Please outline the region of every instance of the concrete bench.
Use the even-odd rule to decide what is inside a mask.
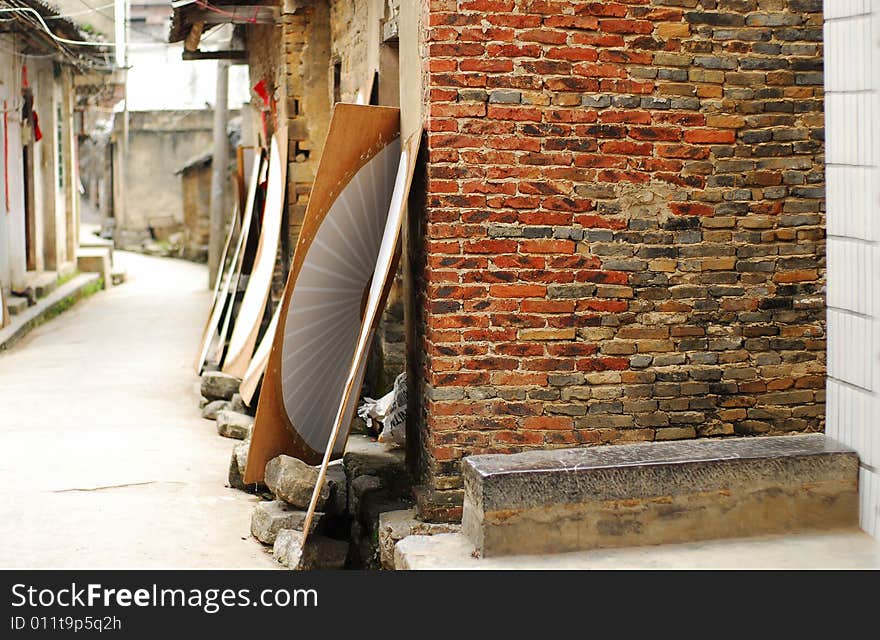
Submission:
[[[465,492],[462,529],[481,556],[552,553],[607,547],[634,546],[858,526],[858,455],[821,434],[791,436],[698,440],[528,452],[519,454],[471,456],[463,461]]]
[[[79,271],[86,273],[96,273],[102,276],[105,289],[113,286],[111,248],[107,247],[90,247],[77,249],[77,264]]]

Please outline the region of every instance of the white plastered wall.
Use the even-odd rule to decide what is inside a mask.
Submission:
[[[7,135],[7,166],[0,174],[0,283],[5,289],[23,286],[26,267],[26,258],[23,181],[22,141],[21,134],[21,96],[20,75],[21,57],[15,54],[15,44],[10,36],[0,37],[0,112],[6,101],[6,132],[0,131],[0,145],[3,135]],[[7,211],[5,193],[5,179],[9,181],[9,206]]]
[[[860,518],[862,528],[875,537],[880,537],[880,174],[877,169],[880,157],[880,0],[825,0],[826,177],[827,187],[827,319],[828,327],[827,434],[856,449],[860,457]]]

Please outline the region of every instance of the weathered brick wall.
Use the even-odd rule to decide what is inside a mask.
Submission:
[[[276,120],[285,120],[288,131],[288,161],[286,227],[282,244],[279,249],[272,289],[273,300],[280,300],[286,280],[287,269],[298,239],[321,149],[329,123],[330,100],[327,75],[329,66],[329,10],[324,2],[303,2],[284,6],[280,24],[276,26],[260,25],[248,27],[247,34],[249,75],[252,87],[261,80],[265,81],[269,92],[276,100]],[[252,103],[262,108],[263,100],[252,91]],[[269,136],[274,132],[274,119],[269,117]]]
[[[820,0],[425,0],[425,42],[428,148],[423,267],[418,283],[423,356],[419,399],[424,507],[448,505],[434,515],[455,517],[460,493],[459,460],[469,454],[636,441],[822,430],[824,409],[822,16]]]
[[[367,91],[369,79],[367,64],[370,56],[368,50],[371,44],[378,49],[378,42],[368,43],[367,36],[369,11],[368,0],[334,0],[330,2],[332,49],[333,61],[341,64],[341,77],[340,94],[342,102],[355,102],[359,91]]]

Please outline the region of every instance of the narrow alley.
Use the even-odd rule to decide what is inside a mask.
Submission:
[[[191,364],[210,298],[204,265],[117,252],[114,259],[129,273],[126,284],[94,295],[33,332],[0,358],[0,426],[5,442],[0,471],[8,480],[0,492],[0,567],[269,568],[278,566],[260,544],[249,538],[250,517],[256,497],[225,488],[225,471],[233,441],[218,437],[213,422],[202,420],[198,408],[198,381]]]

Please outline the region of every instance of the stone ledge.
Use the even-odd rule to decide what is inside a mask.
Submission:
[[[463,530],[481,556],[527,553],[552,553],[596,548],[658,544],[850,526],[858,524],[857,487],[858,459],[855,453],[821,434],[671,442],[529,452],[519,454],[476,456],[465,459],[463,467],[465,487]]]
[[[67,282],[62,284],[42,298],[38,299],[36,304],[23,310],[20,314],[12,316],[10,325],[0,330],[0,351],[6,350],[33,329],[58,315],[80,300],[96,292],[102,288],[102,279],[98,274],[88,273],[75,276]]]
[[[460,533],[408,536],[397,543],[394,550],[394,567],[398,570],[616,570],[699,569],[880,569],[880,543],[856,528],[836,531],[693,542],[689,543],[593,550],[541,555],[516,555],[488,558],[475,558],[473,545]]]

